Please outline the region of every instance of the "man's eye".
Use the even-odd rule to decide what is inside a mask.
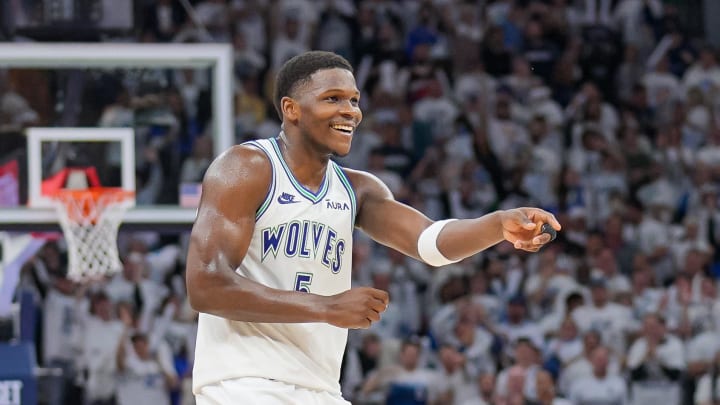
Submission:
[[[351,98],[351,103],[354,105],[358,105],[359,101],[359,99],[357,98]]]
[[[330,96],[326,98],[326,100],[332,102],[336,102],[338,101],[338,97],[334,96]]]

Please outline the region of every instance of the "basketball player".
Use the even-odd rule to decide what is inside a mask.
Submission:
[[[547,222],[558,231],[561,226],[551,214],[532,207],[495,212],[476,219],[432,221],[418,211],[395,200],[386,186],[371,174],[339,167],[330,157],[349,154],[352,137],[362,118],[358,91],[350,64],[340,56],[325,52],[307,52],[289,60],[278,72],[273,102],[282,118],[282,132],[274,139],[252,141],[229,149],[213,161],[204,178],[201,202],[191,237],[187,262],[187,282],[190,304],[200,313],[193,381],[197,404],[349,404],[340,395],[339,374],[348,328],[368,328],[388,307],[388,293],[372,288],[351,288],[352,232],[358,228],[376,241],[435,267],[456,262],[505,240],[522,250],[535,251],[551,240],[549,234],[540,234],[540,225]]]

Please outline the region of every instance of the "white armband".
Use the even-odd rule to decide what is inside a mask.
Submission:
[[[417,246],[419,255],[424,262],[432,266],[438,267],[458,262],[459,260],[451,260],[445,257],[439,250],[437,246],[437,239],[439,234],[446,224],[457,219],[446,219],[448,220],[437,221],[432,224],[423,231],[419,237]]]

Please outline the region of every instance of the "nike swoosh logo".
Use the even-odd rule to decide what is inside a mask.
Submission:
[[[297,200],[294,200],[294,198],[284,198],[281,196],[280,195],[277,199],[278,203],[283,204],[287,204],[298,203],[301,201]]]

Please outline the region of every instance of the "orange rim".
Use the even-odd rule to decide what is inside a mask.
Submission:
[[[52,194],[52,198],[63,205],[70,220],[77,223],[82,222],[88,219],[94,224],[102,212],[107,206],[125,201],[134,197],[135,193],[118,187],[94,187],[85,189],[62,189]]]

